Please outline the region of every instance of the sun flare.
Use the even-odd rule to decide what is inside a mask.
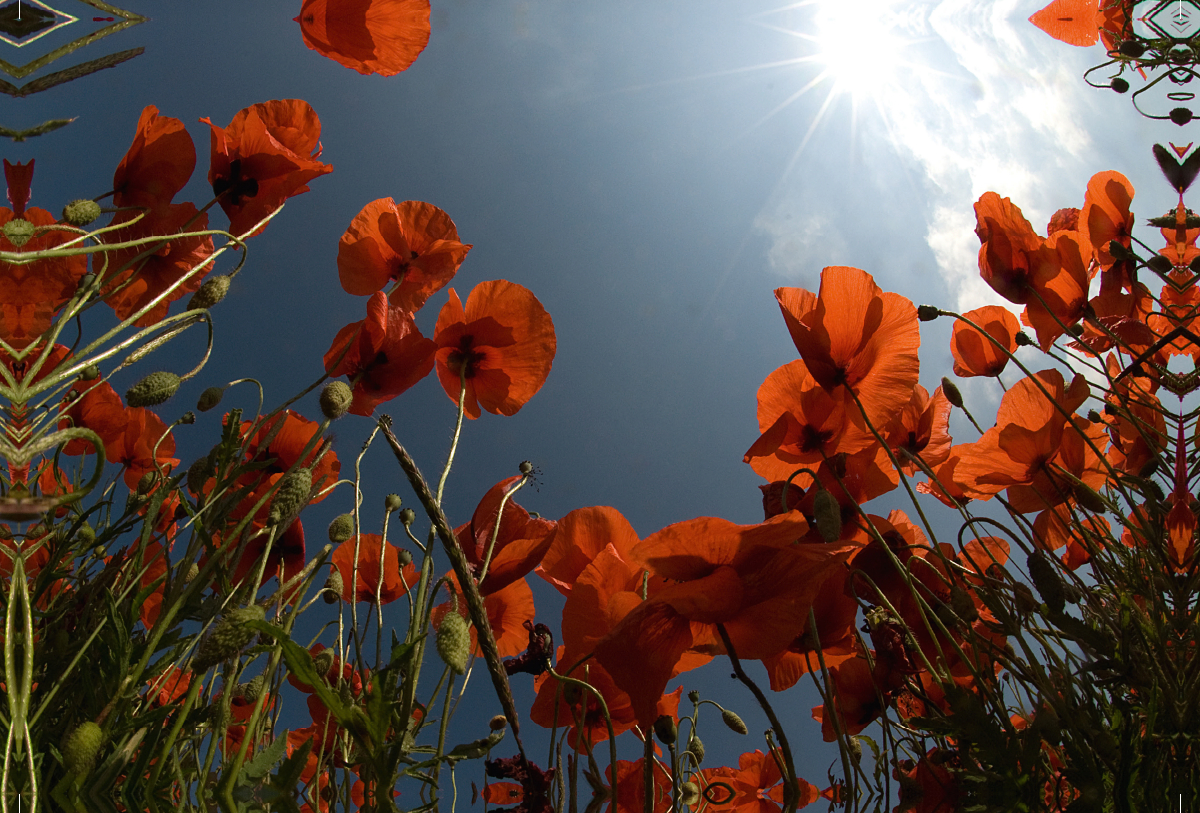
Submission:
[[[837,92],[876,95],[892,84],[898,69],[904,61],[903,51],[908,44],[903,17],[897,10],[895,0],[821,0],[815,11],[813,36],[818,49],[818,62],[825,66]]]

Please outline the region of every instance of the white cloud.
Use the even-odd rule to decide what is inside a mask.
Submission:
[[[793,195],[786,198],[768,213],[764,210],[754,221],[755,230],[766,235],[771,242],[767,257],[770,268],[773,272],[790,280],[792,285],[818,281],[821,268],[837,263],[837,257],[845,255],[847,247],[844,239],[828,215],[814,211],[806,206],[802,196]]]

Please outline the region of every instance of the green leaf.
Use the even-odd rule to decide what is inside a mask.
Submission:
[[[253,760],[245,765],[243,769],[243,775],[252,778],[260,778],[268,774],[271,769],[285,754],[287,741],[285,736],[275,738],[271,744],[256,755]]]

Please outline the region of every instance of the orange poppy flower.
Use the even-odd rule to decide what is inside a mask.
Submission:
[[[1150,460],[1159,457],[1166,449],[1166,427],[1161,402],[1153,391],[1153,384],[1146,378],[1126,376],[1112,388],[1106,399],[1108,405],[1101,416],[1108,428],[1111,443],[1106,456],[1110,464],[1122,471],[1137,475]],[[1117,360],[1110,354],[1107,360],[1108,373],[1115,378],[1121,369]]]
[[[312,468],[312,481],[315,489],[332,485],[340,472],[340,463],[335,452],[329,450],[316,462],[320,442],[304,455],[304,450],[320,431],[320,425],[289,409],[263,422],[246,442],[244,455],[247,463],[268,464],[243,477],[242,484],[253,483],[259,476],[267,478],[259,485],[257,500],[263,492],[293,466],[299,465]],[[244,437],[253,425],[249,420],[241,422],[240,432]],[[327,495],[318,492],[312,499],[312,505],[321,502]]]
[[[762,434],[744,455],[743,461],[750,464],[756,473],[770,480],[786,480],[797,468],[814,466],[824,459],[840,452],[855,453],[878,444],[863,422],[861,412],[845,399],[824,389],[810,373],[804,361],[795,359],[772,372],[758,389],[758,421]]]
[[[1089,280],[1087,270],[1090,255],[1085,259],[1079,233],[1063,231],[1050,235],[1041,249],[1031,255],[1030,285],[1037,295],[1030,299],[1022,316],[1024,322],[1035,329],[1040,347],[1045,351],[1069,327],[1080,321],[1088,301]]]
[[[494,414],[512,416],[542,387],[550,371],[556,350],[556,339],[552,319],[532,292],[520,285],[504,280],[480,282],[472,291],[464,307],[453,287],[449,293],[449,300],[439,313],[434,340],[437,344],[436,365],[438,377],[448,396],[457,404],[461,387],[459,375],[465,375],[466,393],[465,410],[468,417],[478,419],[481,407]]]
[[[842,384],[859,396],[867,421],[876,426],[885,425],[896,411],[908,403],[918,379],[919,325],[916,310],[911,301],[895,293],[883,292],[866,272],[856,268],[834,266],[823,269],[819,294],[814,297],[812,293],[798,288],[778,288],[775,293],[792,339],[813,378],[829,392]]]
[[[1131,243],[1131,234],[1134,223],[1134,215],[1129,209],[1134,193],[1133,185],[1119,172],[1107,171],[1094,174],[1088,183],[1084,206],[1079,219],[1079,230],[1084,245],[1090,245],[1099,264],[1107,272],[1118,262],[1109,250],[1110,241],[1115,240],[1128,249]]]
[[[64,401],[63,418],[58,425],[61,430],[72,426],[90,429],[98,435],[106,448],[114,447],[113,453],[106,452],[106,457],[110,460],[117,444],[124,438],[125,422],[125,407],[119,394],[108,383],[101,380],[93,381],[76,380]],[[70,440],[63,448],[64,453],[70,455],[81,455],[93,452],[91,443],[81,439]]]
[[[157,107],[150,105],[142,110],[132,144],[116,169],[113,182],[113,204],[118,207],[146,207],[152,212],[171,203],[174,196],[186,185],[192,174],[196,163],[195,146],[181,120],[158,115]]]
[[[999,348],[987,337],[964,321],[955,320],[951,341],[951,352],[954,360],[953,372],[958,377],[997,376],[1005,369],[1010,357],[1001,348],[1010,354],[1015,353],[1017,348],[1015,337],[1020,331],[1020,325],[1016,317],[1004,306],[990,305],[974,309],[963,314],[965,318],[979,326],[986,334],[1000,344]]]
[[[733,790],[732,796],[723,788],[711,790],[713,809],[735,813],[779,813],[784,797],[783,778],[775,758],[756,749],[753,753],[744,753],[739,755],[739,768],[721,767],[700,770],[698,783],[702,791],[714,782],[722,782],[731,786]],[[800,789],[797,807],[802,808],[814,802],[819,796],[819,789],[797,776]]]
[[[1053,38],[1068,44],[1083,47],[1093,45],[1099,40],[1099,24],[1096,0],[1054,0],[1049,5],[1035,13],[1028,20]]]
[[[425,48],[430,36],[430,0],[305,0],[300,13],[294,20],[300,24],[305,46],[363,75],[374,74],[393,76],[407,69]]]
[[[818,639],[826,666],[835,665],[858,655],[858,648],[854,630],[858,609],[856,601],[846,593],[846,579],[834,574],[822,583],[812,606],[817,627],[817,639],[814,640],[807,626],[783,651],[761,659],[768,674],[772,691],[779,692],[789,689],[810,671],[820,669],[816,646]]]
[[[631,699],[641,725],[652,725],[655,705],[681,656],[690,649],[712,656],[726,651],[713,625],[721,622],[740,658],[761,659],[782,651],[807,626],[809,610],[823,581],[838,572],[855,548],[793,544],[808,531],[808,522],[796,511],[756,525],[742,526],[717,518],[699,518],[671,525],[640,543],[633,551],[635,561],[660,577],[681,582],[666,586],[643,602],[636,591],[623,593],[620,622],[595,647],[596,658]]]
[[[171,239],[153,253],[135,262],[136,258],[147,250],[145,246],[108,251],[104,260],[93,258],[93,273],[100,274],[105,265],[111,275],[102,291],[105,301],[114,311],[118,319],[124,320],[147,305],[207,259],[213,253],[213,241],[209,235]],[[196,231],[207,229],[207,213],[194,220],[198,209],[191,203],[164,204],[134,224],[106,235],[112,243],[125,242],[150,236],[169,235],[183,230]],[[146,327],[157,323],[166,317],[171,303],[198,290],[206,273],[212,269],[210,265],[203,270],[193,274],[134,323],[139,327]],[[136,213],[119,213],[114,220],[114,225],[135,219]]]
[[[948,458],[951,446],[951,438],[947,431],[951,406],[940,385],[931,397],[923,386],[917,385],[910,401],[883,432],[888,445],[896,454],[902,471],[910,476],[918,472],[918,466],[900,453],[902,449],[920,458],[931,467],[939,465]]]
[[[497,530],[496,519],[505,493],[522,478],[518,475],[501,481],[488,490],[477,507],[470,522],[455,529],[455,534],[477,579],[482,568],[495,532],[495,540],[486,577],[478,586],[481,595],[486,596],[522,579],[537,566],[550,546],[556,523],[550,520],[532,517],[511,497],[507,502]]]
[[[397,397],[426,376],[432,370],[437,344],[422,335],[409,311],[389,303],[383,292],[376,292],[368,302],[366,319],[346,326],[339,331],[324,358],[325,367],[331,377],[346,376],[353,381],[353,399],[348,412],[369,417],[380,404]]]
[[[645,813],[644,757],[634,761],[618,760],[616,767],[617,777],[615,785],[612,780],[612,767],[604,766],[605,777],[610,787],[615,787],[615,791],[605,813]],[[672,808],[672,778],[656,759],[652,771],[654,788],[652,813],[669,813]]]
[[[1031,280],[1033,272],[1030,261],[1042,246],[1042,239],[1037,236],[1019,208],[1013,205],[1009,198],[1002,198],[994,192],[988,191],[983,194],[974,206],[977,222],[975,231],[981,242],[979,265],[982,279],[1002,297],[1016,304],[1027,304],[1032,297]]]
[[[338,261],[339,276],[343,289],[352,295],[370,295],[382,289],[393,279],[398,283],[388,298],[393,305],[414,313],[435,293],[443,288],[453,277],[472,246],[460,242],[454,223],[444,211],[430,204],[418,201],[405,201],[397,204],[390,197],[369,202],[354,218],[339,242]]]
[[[354,579],[355,538],[350,539],[340,544],[333,552],[330,561],[338,569],[343,581],[342,599],[348,603],[352,601],[375,603],[377,587],[380,590],[380,602],[385,605],[398,599],[417,584],[418,572],[413,562],[400,569],[398,557],[399,548],[389,542],[383,554],[383,566],[381,579],[380,566],[382,537],[375,534],[362,534],[359,546],[357,584]]]
[[[837,739],[833,723],[833,714],[837,714],[842,731],[848,735],[858,734],[879,717],[882,711],[878,698],[871,668],[864,657],[856,657],[829,669],[836,696],[834,709],[830,709],[826,703],[812,708],[812,719],[821,723],[823,740],[831,743]]]
[[[19,264],[0,261],[0,338],[17,349],[24,349],[50,328],[56,312],[74,296],[81,278],[88,271],[85,255],[75,256],[46,258],[25,264]],[[32,238],[19,248],[0,233],[0,251],[25,252],[53,249],[74,237],[65,231],[46,231]],[[22,216],[38,228],[57,224],[58,218],[42,208],[20,206],[21,215],[0,206],[0,227],[17,217]]]
[[[520,654],[528,644],[528,634],[524,625],[526,621],[533,623],[535,613],[533,592],[527,582],[522,578],[510,583],[501,589],[483,596],[484,604],[500,657],[512,657]],[[456,575],[450,573],[452,588],[458,596],[458,613],[469,622],[469,614]],[[432,624],[435,629],[439,627],[446,614],[451,611],[451,602],[447,601],[436,606],[432,612]],[[469,628],[471,651],[475,656],[482,656],[482,650],[478,647],[477,631],[472,624]]]
[[[535,572],[565,596],[569,595],[578,578],[593,560],[610,545],[618,558],[623,561],[631,561],[631,551],[641,540],[626,518],[613,508],[605,506],[576,508],[557,522],[548,546]]]
[[[277,576],[278,569],[283,566],[281,585],[302,571],[306,563],[305,536],[301,521],[297,518],[281,533],[277,534],[270,551],[259,585],[260,587],[270,579]],[[230,553],[223,563],[228,570],[230,582],[236,590],[257,568],[266,550],[268,535],[256,533],[265,527],[260,523],[253,522],[249,531],[253,535],[239,560],[235,562]],[[214,577],[213,586],[214,591],[221,592],[220,580]],[[208,559],[207,553],[202,553],[200,563],[202,568],[207,563]],[[224,546],[218,534],[214,534],[214,540],[219,548]],[[284,603],[290,603],[294,600],[290,596]]]
[[[217,128],[208,117],[199,119],[211,127],[211,159],[208,179],[229,219],[231,233],[248,237],[261,233],[264,227],[249,231],[260,221],[292,196],[309,191],[307,183],[315,178],[332,171],[332,167],[316,160],[320,153],[320,121],[312,107],[304,100],[288,99],[255,104],[238,112],[226,128]]]

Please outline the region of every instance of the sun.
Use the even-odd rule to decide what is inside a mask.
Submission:
[[[819,0],[813,15],[812,39],[817,47],[816,62],[825,69],[836,93],[847,93],[858,97],[866,95],[875,96],[887,91],[906,61],[905,49],[910,43],[904,24],[909,19],[897,10],[895,0]]]

